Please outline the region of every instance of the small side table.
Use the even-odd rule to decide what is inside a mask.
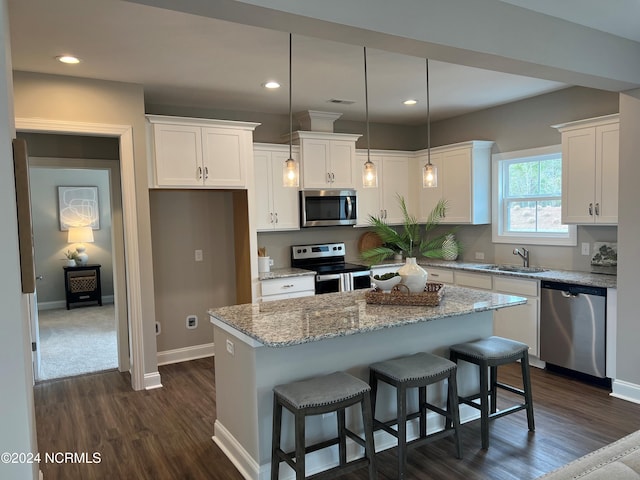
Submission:
[[[100,271],[101,265],[97,264],[89,264],[85,265],[72,267],[69,266],[63,267],[64,272],[66,299],[66,309],[69,310],[72,303],[97,302],[98,306],[102,306],[101,284]]]

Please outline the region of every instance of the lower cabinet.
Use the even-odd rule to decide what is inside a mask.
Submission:
[[[494,335],[522,342],[529,346],[529,354],[538,357],[539,353],[539,281],[530,279],[523,279],[506,276],[456,271],[454,275],[456,285],[473,288],[489,290],[498,293],[515,295],[527,298],[527,304],[501,309],[494,311]]]
[[[424,267],[428,274],[427,282],[434,282],[446,284],[454,284],[454,273],[452,270],[436,268],[425,266]]]
[[[311,296],[315,294],[315,275],[304,275],[306,276],[286,277],[261,280],[261,301],[267,301],[280,300],[300,297]]]

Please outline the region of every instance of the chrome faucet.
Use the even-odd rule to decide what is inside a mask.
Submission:
[[[513,250],[513,254],[516,255],[520,256],[523,260],[523,266],[525,267],[529,267],[529,250],[528,250],[524,247],[520,249],[516,248]]]

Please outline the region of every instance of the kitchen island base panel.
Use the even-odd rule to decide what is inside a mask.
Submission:
[[[267,480],[270,475],[272,412],[272,390],[275,385],[339,371],[346,371],[366,381],[369,375],[368,365],[375,362],[423,351],[447,357],[449,345],[486,337],[492,335],[493,311],[484,311],[397,327],[338,337],[280,348],[250,345],[242,341],[243,335],[234,336],[227,325],[213,317],[215,344],[228,347],[218,349],[215,360],[217,417],[214,428],[214,440],[247,479]],[[307,432],[309,443],[326,438],[335,427],[335,418],[318,416],[308,419]],[[337,448],[310,454],[306,460],[309,474],[337,465]],[[378,417],[383,420],[395,417],[395,391],[387,385],[381,385],[378,394]],[[476,391],[479,380],[476,367],[462,364],[458,372],[459,395],[466,395]],[[293,448],[293,417],[286,414],[283,418],[283,449]],[[434,404],[444,406],[446,402],[446,392],[443,384],[429,386],[428,395]],[[377,452],[394,446],[398,443],[391,435],[378,430],[375,441]],[[439,414],[428,415],[429,433],[445,428]],[[353,431],[362,433],[360,415],[347,413],[347,424]],[[478,417],[477,411],[469,407],[460,411],[462,422]],[[362,456],[362,448],[354,443],[349,443],[348,458]],[[407,428],[408,440],[419,436],[417,422],[410,422]],[[417,392],[411,392],[408,401],[408,408],[417,408]],[[291,470],[281,466],[282,478],[288,478]]]

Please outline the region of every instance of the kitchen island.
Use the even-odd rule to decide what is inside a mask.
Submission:
[[[446,285],[445,294],[439,306],[399,306],[366,304],[364,291],[319,295],[304,298],[217,308],[209,311],[214,330],[215,345],[216,417],[213,439],[233,462],[246,479],[269,479],[271,445],[272,389],[275,385],[342,370],[368,381],[368,365],[374,362],[421,351],[447,356],[449,345],[491,335],[493,330],[493,310],[526,303],[526,298]],[[307,438],[311,441],[326,437],[335,427],[335,415],[308,418],[307,425]],[[309,473],[337,464],[337,453],[327,450],[308,455],[307,464]],[[395,395],[391,389],[379,388],[377,417],[390,417],[394,414]],[[457,375],[460,394],[472,391],[477,383],[477,370],[462,364]],[[444,384],[429,386],[428,394],[430,402],[444,406],[445,394]],[[293,447],[291,418],[286,414],[283,419],[283,445],[285,449]],[[381,450],[393,446],[396,440],[379,430],[376,434],[376,449]],[[361,429],[356,415],[347,415],[347,421],[356,432]],[[463,420],[477,416],[477,411],[468,407],[460,412]],[[428,418],[430,432],[444,427],[439,420]],[[360,446],[350,445],[350,455],[358,455]],[[282,472],[288,477],[292,471],[283,465]],[[408,431],[410,438],[418,433],[409,426]],[[417,400],[415,396],[409,399],[413,409]]]

